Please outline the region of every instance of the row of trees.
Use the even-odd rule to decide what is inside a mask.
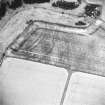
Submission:
[[[0,20],[4,17],[8,9],[8,8],[14,10],[15,10],[23,5],[24,2],[24,4],[28,4],[41,3],[48,2],[51,0],[1,0],[0,3]]]

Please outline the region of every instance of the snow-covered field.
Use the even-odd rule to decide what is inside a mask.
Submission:
[[[4,62],[1,69],[0,70],[0,96],[0,105],[60,105],[60,104],[64,89],[68,74],[66,70],[56,67],[48,65],[38,63],[34,62],[28,61],[12,58],[7,58]],[[63,105],[104,105],[105,103],[105,78],[100,76],[78,72],[76,73],[74,73],[71,77]]]
[[[66,97],[64,103],[64,105],[105,105],[105,77],[103,77],[95,75],[83,73],[77,72],[79,73],[74,73],[71,78],[70,83],[68,88]]]
[[[34,62],[21,60],[13,58],[7,58],[9,59],[5,60],[0,71],[1,87],[0,85],[1,99],[1,103],[0,105],[59,105],[62,95],[67,78],[68,74],[66,70],[52,66],[42,64]]]

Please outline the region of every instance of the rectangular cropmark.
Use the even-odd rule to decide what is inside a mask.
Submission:
[[[70,53],[71,49],[70,51],[71,46],[70,48],[69,36],[66,32],[65,35],[63,32],[57,31],[59,32],[52,30],[54,31],[47,29],[40,29],[40,28],[36,30],[29,33],[30,38],[29,36],[26,40],[26,36],[21,36],[10,46],[10,50],[11,48],[12,50],[10,55],[6,55],[9,56],[19,58],[21,58],[34,61],[52,65],[65,68],[70,66],[69,59],[70,59],[70,55],[73,55],[71,54]],[[24,39],[23,42],[18,43],[21,39],[21,37],[24,37],[25,41]]]
[[[68,33],[59,31],[56,27],[50,25],[50,28],[49,25],[45,25],[45,28],[40,28],[40,27],[34,30],[33,30],[27,34],[23,35],[22,34],[15,40],[11,46],[9,46],[9,53],[5,56],[10,57],[18,58],[22,59],[29,60],[46,64],[48,64],[59,67],[69,69],[71,68],[72,71],[78,71],[87,73],[92,74],[98,75],[105,76],[104,65],[105,67],[104,62],[101,62],[99,57],[94,56],[94,52],[89,48],[90,44],[94,45],[93,44],[90,40],[89,38],[81,36],[77,34],[73,33]],[[56,30],[52,30],[53,27]],[[47,28],[49,27],[49,29]],[[22,42],[21,40],[22,38]]]

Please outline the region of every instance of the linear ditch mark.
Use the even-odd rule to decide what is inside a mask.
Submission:
[[[64,89],[63,93],[61,98],[60,105],[63,105],[65,97],[66,97],[66,93],[68,88],[69,82],[73,72],[69,69],[68,71],[68,75]]]

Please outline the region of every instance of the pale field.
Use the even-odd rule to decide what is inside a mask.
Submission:
[[[1,98],[1,103],[0,105],[59,105],[62,95],[68,74],[66,70],[65,69],[61,69],[56,67],[42,64],[29,61],[26,61],[17,59],[7,58],[7,60],[5,60],[0,70],[1,74],[0,76],[1,82],[0,86]]]
[[[4,62],[0,70],[0,80],[1,85],[0,92],[0,105],[60,105],[60,103],[64,89],[68,74],[66,70],[64,69],[48,65],[38,63],[34,62],[28,61],[12,58],[7,58]],[[78,72],[74,73],[73,73],[69,82],[69,84],[63,105],[104,105],[105,103],[105,77],[89,74]]]
[[[76,73],[74,73],[71,78],[67,92],[66,97],[64,103],[64,105],[105,105],[105,77],[103,77],[95,75],[89,74],[78,72]]]

